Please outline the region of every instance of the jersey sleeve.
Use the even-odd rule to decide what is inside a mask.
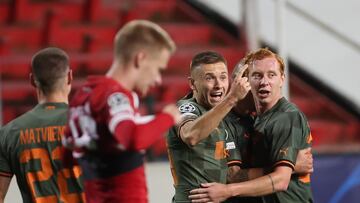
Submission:
[[[128,148],[130,144],[131,140],[131,135],[135,127],[135,115],[134,108],[132,104],[132,101],[130,96],[120,92],[115,92],[108,96],[107,101],[107,105],[105,106],[105,110],[108,111],[108,127],[110,131],[115,137],[119,143],[119,146],[124,149]],[[118,126],[121,126],[120,130],[117,130]],[[123,132],[119,131],[122,130]]]
[[[238,165],[241,166],[242,164],[241,148],[239,147],[243,147],[242,145],[244,144],[242,139],[244,132],[244,130],[237,121],[239,121],[234,117],[227,116],[224,120],[226,135],[225,145],[225,149],[227,156],[227,162],[228,166]]]
[[[135,107],[138,105],[131,103],[133,99],[123,93],[117,92],[110,95],[108,99],[109,111],[109,127],[110,131],[114,136],[123,150],[131,149],[136,151],[143,150],[148,148],[163,136],[164,133],[174,124],[174,120],[169,114],[163,113],[158,114],[155,116],[151,115],[147,116],[141,116],[135,112]],[[136,98],[134,100],[137,101]]]
[[[178,104],[179,108],[179,112],[180,112],[182,117],[182,121],[177,127],[177,135],[180,136],[180,130],[183,125],[188,122],[196,119],[201,116],[201,112],[197,105],[192,102],[188,101],[187,101],[180,104]]]
[[[126,149],[130,149],[138,151],[140,150],[144,150],[148,148],[162,137],[170,127],[174,125],[174,120],[169,114],[161,113],[153,117],[145,122],[139,122],[139,119],[142,120],[142,118],[138,118],[133,121],[124,121],[120,123],[116,126],[115,134],[115,138],[122,144],[124,150]]]
[[[234,141],[235,140],[227,140],[225,144],[225,149],[228,155],[227,160],[227,165],[230,166],[237,165],[241,166],[242,162],[241,154],[239,149]]]
[[[0,128],[0,176],[11,177],[13,176],[13,171],[12,173],[9,161],[9,157],[6,157],[10,155],[11,154],[6,152],[7,146],[5,138],[6,138],[6,133],[8,133],[8,132],[4,126],[1,130]]]
[[[299,112],[291,112],[289,113],[284,113],[273,124],[269,130],[271,135],[272,135],[270,155],[273,167],[284,165],[288,166],[294,169],[296,161],[298,150],[305,148],[307,144],[306,139],[309,134],[309,129],[306,122],[303,118]]]

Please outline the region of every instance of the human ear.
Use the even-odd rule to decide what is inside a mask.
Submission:
[[[282,87],[284,83],[285,79],[285,74],[283,74],[285,73],[281,74],[281,82],[280,87]]]
[[[67,75],[68,80],[67,83],[69,86],[71,84],[73,80],[73,76],[72,71],[70,68],[69,71]]]
[[[29,74],[29,79],[32,86],[36,88],[36,85],[34,77],[32,73]]]
[[[141,67],[143,65],[144,61],[144,60],[146,57],[146,56],[145,52],[141,51],[140,51],[136,53],[134,57],[134,65],[136,69],[137,67],[137,69]]]
[[[196,90],[196,87],[194,83],[195,83],[195,80],[193,78],[189,77],[188,78],[189,85],[191,89],[192,90]]]

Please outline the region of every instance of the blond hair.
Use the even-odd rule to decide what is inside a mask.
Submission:
[[[135,52],[146,49],[150,53],[156,53],[163,49],[167,49],[171,53],[175,52],[176,46],[174,42],[165,30],[158,25],[152,22],[145,20],[134,20],[124,25],[118,32],[115,37],[114,44],[114,57],[124,63],[130,62],[129,61]]]

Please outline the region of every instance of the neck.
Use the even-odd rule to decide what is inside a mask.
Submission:
[[[260,115],[264,113],[272,107],[269,107],[265,104],[261,104],[261,103],[257,101],[255,102],[256,104],[256,111],[258,115]]]
[[[278,101],[282,98],[282,96],[277,99],[272,101],[273,102],[266,103],[262,103],[259,101],[255,100],[256,111],[258,115],[260,115],[266,112],[276,105]]]
[[[135,87],[136,75],[137,74],[134,74],[133,68],[127,66],[122,64],[119,63],[121,62],[115,61],[114,61],[111,67],[107,73],[106,72],[106,76],[111,78],[117,81],[121,86],[130,91],[133,91]]]
[[[38,88],[37,90],[37,94],[38,102],[39,104],[48,103],[64,103],[68,104],[68,93],[64,91],[59,91],[46,95],[44,95]]]

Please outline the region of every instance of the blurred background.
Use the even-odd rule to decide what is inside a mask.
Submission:
[[[28,81],[31,57],[39,49],[49,46],[56,46],[66,50],[69,54],[75,79],[74,84],[75,90],[89,74],[104,74],[111,64],[112,58],[112,44],[114,35],[123,24],[133,19],[146,19],[159,23],[174,39],[178,47],[165,72],[162,86],[152,90],[150,95],[143,99],[141,110],[144,114],[156,113],[166,103],[175,102],[189,91],[187,80],[190,60],[195,53],[205,50],[216,50],[227,58],[230,71],[239,60],[249,51],[261,47],[267,47],[279,53],[287,62],[287,74],[288,83],[283,93],[304,112],[309,120],[314,139],[315,171],[312,177],[312,183],[315,202],[326,203],[359,203],[360,196],[360,70],[357,66],[360,62],[360,30],[359,17],[360,1],[356,0],[301,0],[169,0],[0,0],[0,125],[3,125],[31,108],[37,103],[34,91]],[[170,202],[173,192],[171,176],[167,160],[165,140],[160,140],[148,152],[149,163],[147,169],[151,203]],[[22,202],[14,179],[6,202]]]

